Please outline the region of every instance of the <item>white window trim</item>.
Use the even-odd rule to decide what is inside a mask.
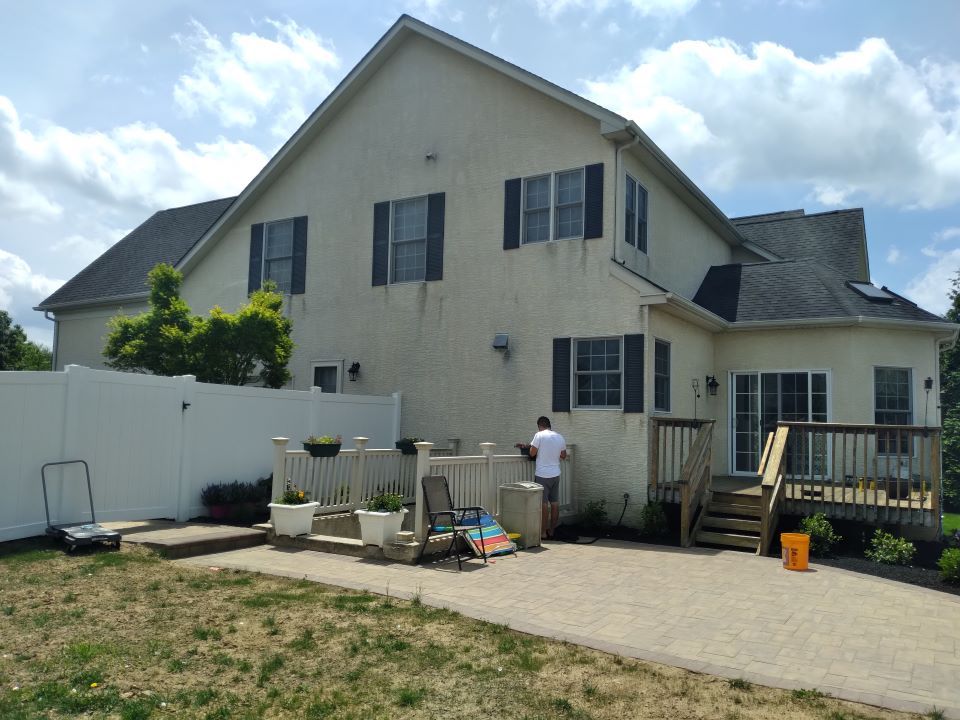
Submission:
[[[426,252],[428,251],[429,233],[429,193],[408,197],[395,199],[390,201],[388,247],[389,245],[388,266],[388,285],[417,284],[426,283]],[[394,252],[395,248],[394,235],[394,208],[397,203],[425,199],[427,207],[424,238],[425,248],[424,280],[407,280],[399,281],[395,280],[394,267]],[[419,240],[406,240],[399,244],[404,244],[414,242],[419,242]]]
[[[547,243],[583,239],[586,217],[586,190],[585,167],[581,166],[523,177],[521,183],[521,195],[520,230],[521,246],[531,245],[535,246]],[[558,206],[556,194],[557,190],[557,175],[579,171],[581,176],[581,189],[582,193],[580,204],[582,208],[581,219],[581,235],[558,238],[557,213]],[[526,200],[527,196],[526,189],[528,181],[537,180],[545,177],[549,178],[549,226],[550,230],[548,239],[544,241],[526,241],[526,217],[527,213]]]
[[[636,251],[645,255],[649,255],[649,228],[650,224],[649,213],[649,190],[632,175],[625,172],[626,178],[634,182],[635,186],[633,195],[634,203],[634,220],[633,227],[635,243],[631,245],[626,241],[626,220],[627,210],[624,197],[624,233],[621,239],[624,243],[633,247]],[[645,221],[647,232],[647,250],[642,250],[639,246],[639,235],[640,221],[639,204],[638,200],[639,196],[638,191],[639,187],[643,189],[646,195],[648,201],[647,206],[647,216]],[[625,188],[627,184],[625,181]]]
[[[285,296],[291,296],[293,275],[295,234],[295,218],[291,217],[283,219],[264,222],[262,231],[261,246],[261,288],[268,279],[266,276],[267,260],[267,248],[268,226],[283,223],[291,223],[291,252],[290,256],[291,266],[291,275],[289,281],[290,288],[285,291],[278,289],[279,293]]]
[[[672,414],[672,402],[673,398],[672,387],[672,342],[660,338],[654,337],[653,370],[653,400],[654,412],[660,415],[668,415]],[[656,367],[656,347],[657,343],[662,343],[666,345],[668,350],[668,371],[666,376],[667,380],[668,408],[658,408],[656,405],[656,380],[657,376]]]
[[[735,453],[735,434],[733,425],[736,403],[736,394],[734,384],[735,375],[752,374],[761,375],[766,373],[775,374],[796,373],[805,372],[809,375],[818,374],[826,374],[827,408],[827,423],[833,422],[833,414],[832,409],[833,397],[832,370],[828,368],[792,368],[762,369],[755,368],[751,369],[733,370],[727,372],[727,403],[728,407],[727,416],[728,450],[728,475],[742,477],[757,477],[754,471],[737,471]],[[810,406],[811,401],[808,393],[808,411],[813,410]],[[761,436],[761,456],[762,454],[762,447],[766,440]]]
[[[326,360],[323,359],[311,361],[310,372],[311,387],[317,387],[313,383],[316,368],[321,368],[334,367],[337,371],[337,380],[335,393],[342,393],[343,389],[344,359],[334,359]]]
[[[914,388],[913,384],[914,374],[912,367],[907,367],[891,365],[874,365],[871,381],[872,424],[876,424],[876,415],[877,411],[876,400],[876,369],[883,369],[906,370],[908,374],[908,386],[910,405],[910,420],[909,425],[916,425],[916,408]],[[879,457],[896,457],[899,453],[881,453],[878,448],[875,453]],[[899,454],[904,458],[910,456],[915,458],[919,457],[913,452]],[[911,442],[912,449],[916,450],[918,444]],[[886,410],[882,412],[890,412]]]
[[[571,410],[590,411],[609,411],[622,412],[624,402],[624,348],[623,335],[619,336],[596,336],[571,338],[571,376],[570,380]],[[577,401],[577,393],[576,380],[578,372],[576,368],[577,350],[577,342],[587,342],[595,340],[617,340],[619,344],[619,352],[620,366],[619,373],[621,378],[620,387],[620,400],[618,406],[580,406]],[[586,374],[600,374],[591,372]],[[604,372],[611,374],[609,370]]]

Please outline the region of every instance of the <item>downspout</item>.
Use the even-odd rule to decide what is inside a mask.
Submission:
[[[957,340],[957,332],[950,339],[936,339],[934,343],[935,351],[935,369],[936,373],[935,398],[935,419],[941,430],[941,440],[939,450],[939,464],[941,476],[938,501],[939,513],[935,520],[938,534],[942,536],[943,532],[942,518],[943,514],[943,467],[943,422],[941,412],[941,386],[940,357],[943,351],[954,345]]]
[[[52,349],[51,370],[55,371],[57,367],[58,337],[59,322],[55,317],[51,317],[49,311],[44,310],[44,318],[54,323],[53,345]]]
[[[623,196],[621,185],[621,179],[624,174],[622,171],[622,162],[621,158],[623,150],[639,143],[640,138],[627,128],[627,132],[631,132],[631,139],[615,147],[615,168],[614,191],[614,222],[613,245],[612,259],[616,262],[622,265],[625,261],[619,258],[618,253],[618,243],[621,236],[621,214],[619,211],[619,203]]]

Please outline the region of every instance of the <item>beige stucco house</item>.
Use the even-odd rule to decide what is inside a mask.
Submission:
[[[871,285],[861,209],[807,215],[800,211],[728,219],[633,122],[406,15],[389,30],[239,196],[156,214],[39,306],[56,318],[56,364],[99,365],[106,317],[144,309],[146,272],[159,260],[173,262],[185,273],[184,297],[198,314],[217,304],[233,310],[268,276],[286,292],[297,347],[290,367],[297,390],[317,385],[349,393],[403,393],[403,433],[438,441],[457,436],[466,450],[492,440],[503,453],[533,435],[537,416],[545,413],[576,448],[577,500],[605,499],[618,507],[628,492],[636,509],[646,502],[651,417],[715,418],[714,474],[755,476],[766,432],[780,419],[938,425],[938,354],[958,329],[896,294]],[[359,376],[351,383],[345,370],[359,362]]]

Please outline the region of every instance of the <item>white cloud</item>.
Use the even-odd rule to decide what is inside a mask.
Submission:
[[[952,288],[953,281],[960,269],[960,247],[956,247],[960,242],[960,227],[948,227],[934,234],[932,243],[920,251],[931,260],[925,270],[911,280],[906,289],[904,294],[925,309],[940,314],[945,313],[949,307],[949,294]],[[952,245],[955,247],[942,247],[945,245]]]
[[[960,200],[960,67],[925,61],[917,68],[902,61],[883,39],[866,39],[855,50],[813,60],[798,57],[790,49],[765,41],[746,50],[727,39],[677,42],[664,50],[648,50],[638,65],[624,67],[615,74],[587,82],[587,97],[636,121],[678,163],[710,186],[725,189],[741,181],[803,182],[823,205],[847,204],[858,193],[900,207],[940,207]]]
[[[577,9],[601,12],[615,5],[621,5],[625,6],[641,16],[665,17],[682,16],[694,8],[699,0],[535,0],[538,13],[543,17],[553,20],[562,14],[570,10]]]
[[[195,57],[191,72],[180,76],[173,91],[174,101],[188,117],[203,111],[215,115],[223,126],[250,128],[262,121],[269,124],[274,135],[286,139],[334,86],[331,74],[339,68],[340,60],[331,43],[289,19],[282,22],[270,20],[265,21],[277,32],[274,40],[254,33],[232,33],[227,45],[195,20],[191,22],[189,35],[174,37]]]
[[[10,310],[15,302],[22,304],[24,294],[30,299],[41,300],[50,294],[63,284],[63,280],[56,280],[33,272],[27,262],[15,254],[0,249],[0,309]]]
[[[66,253],[77,263],[82,266],[88,264],[98,257],[110,247],[125,236],[130,231],[110,228],[100,228],[100,237],[93,238],[80,234],[72,234],[52,244],[52,250],[62,253]]]
[[[612,36],[618,35],[620,31],[620,27],[616,21],[610,21],[605,28],[607,33]]]
[[[22,215],[35,220],[45,221],[55,219],[61,216],[63,211],[62,206],[46,197],[38,188],[28,183],[10,179],[0,172],[0,213],[6,216],[15,215]]]
[[[22,210],[31,208],[39,215],[57,216],[60,207],[32,187],[42,187],[49,192],[59,185],[78,192],[87,199],[111,206],[122,205],[151,209],[170,207],[237,193],[264,165],[267,158],[258,148],[247,143],[229,141],[221,137],[210,143],[198,143],[192,148],[183,147],[173,135],[158,127],[137,123],[117,127],[105,132],[91,131],[75,132],[60,126],[48,125],[37,131],[23,128],[13,102],[0,95],[0,163],[11,176],[0,182],[0,205],[13,203],[11,197],[17,198]]]
[[[901,258],[901,253],[899,249],[895,246],[891,246],[888,251],[886,262],[889,264],[896,264]]]

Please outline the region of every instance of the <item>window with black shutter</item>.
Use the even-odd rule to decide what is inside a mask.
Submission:
[[[274,283],[277,291],[283,294],[301,294],[305,292],[307,237],[307,216],[302,216],[281,220],[251,225],[251,232],[248,283],[248,292],[252,292],[260,288],[268,280]]]

